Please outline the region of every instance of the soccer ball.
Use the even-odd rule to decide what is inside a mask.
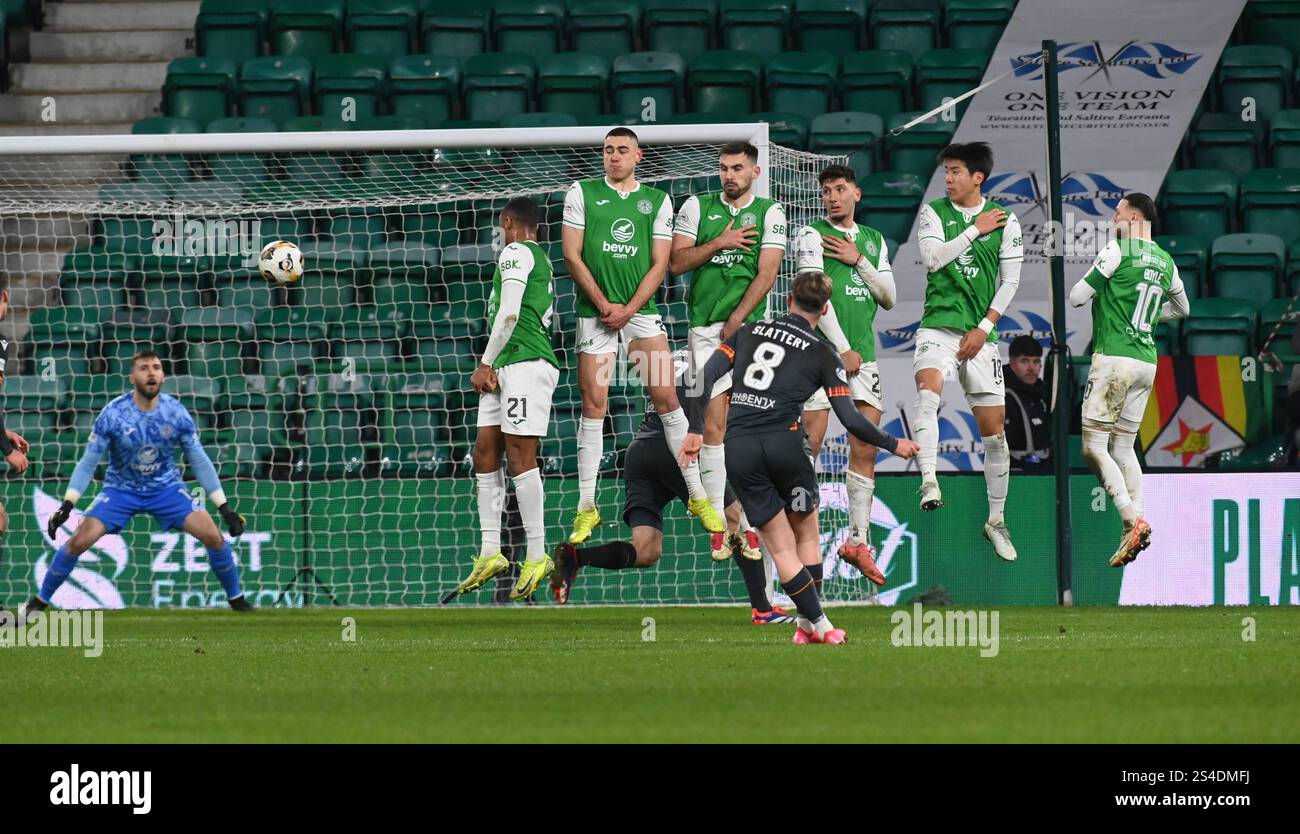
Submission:
[[[292,242],[278,240],[267,244],[262,250],[259,259],[259,265],[262,276],[279,284],[286,284],[296,282],[303,276],[303,256],[301,250]]]

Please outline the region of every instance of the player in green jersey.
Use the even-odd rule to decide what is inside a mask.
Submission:
[[[834,346],[845,366],[854,407],[876,426],[882,415],[881,384],[875,349],[874,318],[877,308],[890,310],[896,302],[896,290],[886,245],[879,231],[855,222],[854,216],[861,194],[853,168],[836,164],[819,173],[825,216],[801,229],[795,239],[796,272],[825,272],[832,284],[831,302],[817,329]],[[874,583],[884,585],[885,577],[876,565],[870,542],[870,522],[877,448],[849,434],[850,455],[845,484],[852,535],[837,551],[840,558],[856,567]],[[821,389],[804,406],[803,421],[814,460],[820,451],[828,423],[831,404]]]
[[[984,471],[990,512],[983,531],[999,558],[1012,562],[1017,556],[1003,517],[1009,481],[1010,455],[1004,432],[1005,393],[1001,359],[997,343],[996,324],[1014,296],[1019,283],[1023,251],[1021,227],[1016,216],[982,197],[981,186],[992,172],[993,154],[987,143],[948,144],[937,156],[944,166],[947,196],[924,205],[919,213],[918,246],[929,275],[913,364],[917,393],[913,431],[921,451],[917,454],[922,476],[920,508],[929,512],[944,505],[937,480],[938,412],[945,379],[957,376],[979,428],[985,452]]]
[[[754,194],[753,183],[760,173],[757,148],[747,142],[731,142],[720,148],[719,170],[722,191],[687,198],[679,212],[674,231],[670,264],[672,274],[692,273],[688,296],[690,327],[688,343],[693,378],[700,378],[702,369],[719,344],[747,322],[760,319],[767,313],[767,299],[786,249],[786,213],[779,202]],[[700,477],[714,510],[721,515],[727,478],[723,443],[731,381],[729,372],[714,387],[706,415],[703,447],[699,460]],[[725,560],[736,545],[745,549],[749,558],[759,558],[759,539],[742,515],[741,526],[730,539],[722,532],[712,536],[713,559]]]
[[[500,548],[502,511],[505,504],[505,473],[500,464],[504,452],[514,486],[527,541],[526,556],[510,598],[524,600],[555,567],[545,548],[544,491],[537,459],[539,440],[547,434],[553,394],[559,379],[558,363],[551,346],[551,324],[554,311],[553,270],[546,253],[537,243],[540,209],[530,197],[516,197],[507,203],[499,220],[506,244],[499,258],[488,309],[490,336],[480,364],[471,377],[471,384],[480,396],[474,457],[482,544],[469,577],[457,588],[462,594],[476,589],[510,567]]]
[[[668,268],[672,234],[673,205],[665,192],[637,182],[635,169],[643,154],[635,132],[622,127],[608,131],[602,149],[605,177],[574,182],[565,196],[563,218],[563,256],[578,289],[577,347],[579,380],[583,410],[578,436],[579,502],[569,542],[576,544],[586,541],[601,520],[595,501],[598,470],[604,443],[603,429],[609,383],[615,368],[615,354],[622,340],[646,387],[671,448],[676,448],[686,436],[686,418],[677,399],[671,355],[666,334],[653,300]],[[682,467],[689,494],[688,508],[711,534],[725,530],[723,519],[710,503],[700,479],[699,466]]]
[[[1191,308],[1173,258],[1150,238],[1157,218],[1155,204],[1147,194],[1131,193],[1118,203],[1113,220],[1117,237],[1102,249],[1089,272],[1071,289],[1070,302],[1075,308],[1092,301],[1093,337],[1092,358],[1082,412],[1083,456],[1110,496],[1123,522],[1123,538],[1108,564],[1117,568],[1132,561],[1149,545],[1152,530],[1143,517],[1141,470],[1133,446],[1155,378],[1157,355],[1153,332],[1158,322],[1185,317]]]

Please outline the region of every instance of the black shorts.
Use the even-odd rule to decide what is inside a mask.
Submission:
[[[725,444],[728,479],[740,502],[751,525],[757,527],[769,521],[781,511],[808,512],[817,509],[819,502],[819,488],[802,431],[779,430],[765,433],[726,438]]]
[[[689,493],[674,454],[669,449],[666,439],[661,435],[654,438],[637,438],[629,446],[624,460],[625,498],[623,520],[629,527],[646,526],[663,530],[663,509],[676,498],[685,504],[689,499]],[[736,500],[729,486],[724,497],[724,507]]]

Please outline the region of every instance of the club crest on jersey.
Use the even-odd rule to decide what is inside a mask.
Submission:
[[[879,250],[875,242],[871,240],[864,241],[863,247],[865,251],[870,257],[874,258],[878,255]]]
[[[171,440],[175,433],[175,428],[170,424],[164,424],[160,429],[160,433],[163,439]]]
[[[652,204],[649,200],[643,199],[637,203],[637,210],[643,214],[648,215],[652,212],[653,208]]]
[[[757,225],[757,219],[755,214],[751,212],[745,212],[740,217],[740,226],[750,226]]]

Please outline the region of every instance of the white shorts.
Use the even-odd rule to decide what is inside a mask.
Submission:
[[[950,329],[920,328],[918,332],[913,362],[913,374],[924,369],[935,369],[941,372],[946,381],[956,378],[965,393],[969,405],[973,407],[1001,406],[1005,404],[1005,392],[1002,361],[996,342],[986,342],[977,355],[967,361],[959,361],[957,355],[964,334]]]
[[[880,375],[878,364],[874,362],[863,362],[857,374],[849,377],[850,396],[855,403],[863,403],[883,412]],[[815,411],[828,410],[832,407],[823,387],[819,388],[804,404],[804,411]]]
[[[719,323],[689,329],[688,336],[688,347],[692,379],[700,379],[705,365],[721,343],[721,332],[726,323]],[[726,392],[732,387],[732,376],[730,371],[717,380],[710,395],[710,399]]]
[[[519,436],[545,437],[548,433],[549,420],[554,392],[558,384],[559,370],[545,360],[530,360],[504,366],[497,371],[498,387],[494,393],[480,395],[477,423],[478,427],[499,426],[504,433]]]
[[[620,331],[613,331],[603,325],[598,317],[579,317],[577,323],[577,352],[589,354],[616,353],[621,339],[625,345],[634,340],[666,335],[661,316],[657,314],[652,315],[637,313],[631,319]]]
[[[1094,352],[1089,372],[1082,409],[1083,420],[1108,426],[1114,425],[1128,432],[1136,432],[1140,426],[1158,367],[1154,364],[1130,357],[1108,356]]]

